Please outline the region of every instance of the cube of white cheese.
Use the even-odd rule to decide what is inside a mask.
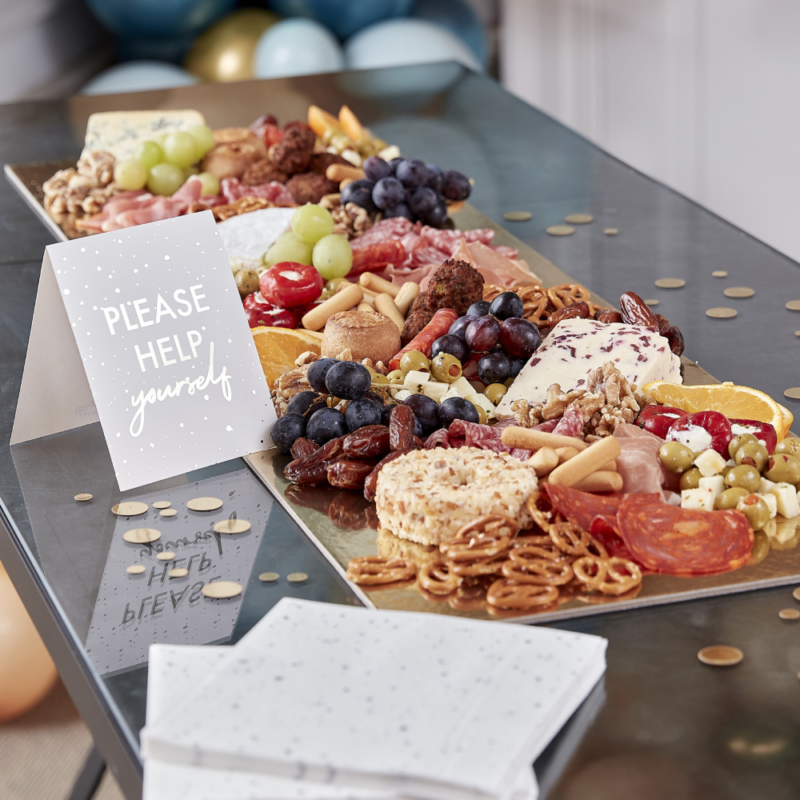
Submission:
[[[768,493],[772,491],[777,484],[769,480],[762,476],[760,482],[759,493]]]
[[[467,397],[475,392],[474,388],[465,377],[461,376],[460,378],[451,384],[451,391],[457,393],[455,395],[466,399]]]
[[[475,405],[483,408],[487,415],[487,418],[493,418],[495,413],[495,407],[483,393],[474,393],[465,398]]]
[[[442,382],[431,380],[424,385],[423,388],[422,393],[434,399],[437,403],[441,403],[443,398],[449,390],[450,386],[449,384]]]
[[[670,351],[669,342],[654,329],[641,326],[614,323],[604,324],[594,320],[574,318],[564,320],[558,323],[522,370],[497,407],[497,418],[502,419],[512,415],[511,404],[518,399],[524,399],[531,403],[545,403],[548,387],[558,382],[563,392],[586,389],[589,373],[609,362],[615,366],[629,382],[640,387],[651,381],[662,380],[681,384],[680,359]]]
[[[703,450],[695,459],[694,464],[705,479],[719,474],[725,469],[725,459],[713,449]]]
[[[401,389],[394,394],[394,398],[398,403],[402,403],[405,399],[411,396],[412,392],[406,389]]]
[[[771,493],[775,496],[777,504],[777,512],[787,519],[800,515],[800,505],[798,502],[797,492],[792,484],[786,483],[777,483]]]
[[[406,390],[413,394],[420,393],[422,392],[424,387],[430,379],[430,373],[416,370],[410,370],[407,374],[403,385]]]
[[[681,508],[693,510],[697,510],[714,511],[714,499],[713,491],[709,488],[700,487],[695,489],[690,489],[681,491]]]
[[[768,507],[770,511],[770,520],[776,517],[778,512],[777,505],[777,499],[775,495],[770,493],[758,493],[757,496],[764,500]]]
[[[770,539],[775,538],[780,542],[790,539],[794,532],[794,528],[792,525],[792,531],[791,535],[787,535],[784,527],[784,531],[781,530],[781,525],[777,523],[776,519],[770,519],[762,529],[762,530]]]
[[[450,385],[450,387],[446,393],[442,397],[440,401],[439,400],[440,404],[451,398],[462,398],[462,395]]]
[[[725,489],[723,476],[719,475],[712,475],[714,476],[702,477],[699,480],[699,488],[703,488],[711,490],[715,499]]]
[[[797,534],[797,520],[770,520],[770,524],[776,526],[771,531],[767,528],[763,529],[771,536],[774,536],[778,543],[783,544],[792,540]]]

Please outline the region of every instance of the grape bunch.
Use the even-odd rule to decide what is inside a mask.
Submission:
[[[447,201],[462,201],[469,197],[471,190],[470,181],[462,174],[454,170],[444,170],[416,159],[395,158],[388,162],[377,156],[371,156],[362,163],[366,178],[354,181],[346,186],[341,195],[342,205],[352,202],[370,212],[381,211],[384,218],[403,217],[413,222],[418,221],[436,228],[442,227],[447,219]]]

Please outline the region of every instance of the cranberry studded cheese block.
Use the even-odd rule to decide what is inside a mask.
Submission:
[[[516,379],[497,408],[496,415],[500,420],[512,415],[511,405],[515,400],[524,399],[531,403],[544,403],[549,386],[558,383],[564,393],[585,388],[587,377],[590,371],[600,368],[607,362],[612,362],[627,380],[639,388],[651,380],[662,380],[681,384],[680,359],[671,352],[668,340],[653,329],[634,325],[612,323],[606,324],[592,320],[576,318],[559,322]]]

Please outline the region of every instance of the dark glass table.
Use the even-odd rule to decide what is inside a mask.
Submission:
[[[141,764],[136,736],[143,723],[146,688],[146,645],[150,640],[234,643],[284,594],[341,603],[356,603],[351,591],[239,461],[120,495],[98,425],[11,448],[9,444],[43,250],[53,239],[8,184],[0,185],[0,397],[0,489],[2,520],[0,556],[52,654],[68,688],[127,797],[141,795]],[[451,64],[181,89],[180,103],[170,91],[83,100],[76,103],[42,102],[0,106],[0,158],[16,164],[76,157],[80,147],[67,120],[80,121],[91,108],[184,107],[187,96],[214,126],[242,124],[269,110],[285,121],[303,115],[309,102],[334,111],[345,102],[382,138],[398,144],[404,153],[465,172],[476,180],[472,203],[581,282],[611,300],[627,289],[660,301],[658,310],[684,331],[688,355],[720,379],[759,387],[797,412],[800,402],[781,399],[784,388],[797,384],[800,317],[783,308],[787,300],[800,298],[798,265],[693,203],[631,169],[486,79]],[[796,602],[785,588],[586,618],[559,625],[609,638],[606,678],[535,765],[545,799],[584,800],[607,798],[795,798],[800,790],[799,624],[778,619],[777,611]],[[181,611],[159,587],[160,573],[142,576],[156,587],[122,603],[114,595],[113,569],[122,568],[109,508],[122,499],[168,497],[178,501],[203,487],[231,488],[258,524],[242,553],[222,552],[203,521],[188,514],[174,518],[176,535],[195,556],[194,570],[217,558],[239,558],[247,586],[236,613],[212,630],[203,629],[202,615]],[[726,670],[703,666],[695,656],[700,647],[717,643],[735,644],[745,652],[744,663]],[[591,212],[596,221],[563,238],[549,237],[544,230],[574,212]],[[269,570],[308,573],[305,584],[260,583],[257,574]],[[721,291],[732,284],[753,287],[755,296],[746,300],[725,299]],[[708,319],[705,309],[725,305],[740,312],[734,320]],[[662,276],[686,279],[685,290],[660,290],[653,283]],[[530,222],[503,223],[504,211],[530,210]],[[78,492],[92,492],[94,500],[82,507],[71,498]],[[171,622],[146,626],[172,605]],[[715,269],[728,272],[727,280],[713,278]]]

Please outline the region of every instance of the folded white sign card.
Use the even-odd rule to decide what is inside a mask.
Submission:
[[[11,444],[70,429],[100,419],[121,491],[271,447],[268,432],[276,419],[269,392],[216,224],[208,211],[50,246],[46,249],[14,431]]]

